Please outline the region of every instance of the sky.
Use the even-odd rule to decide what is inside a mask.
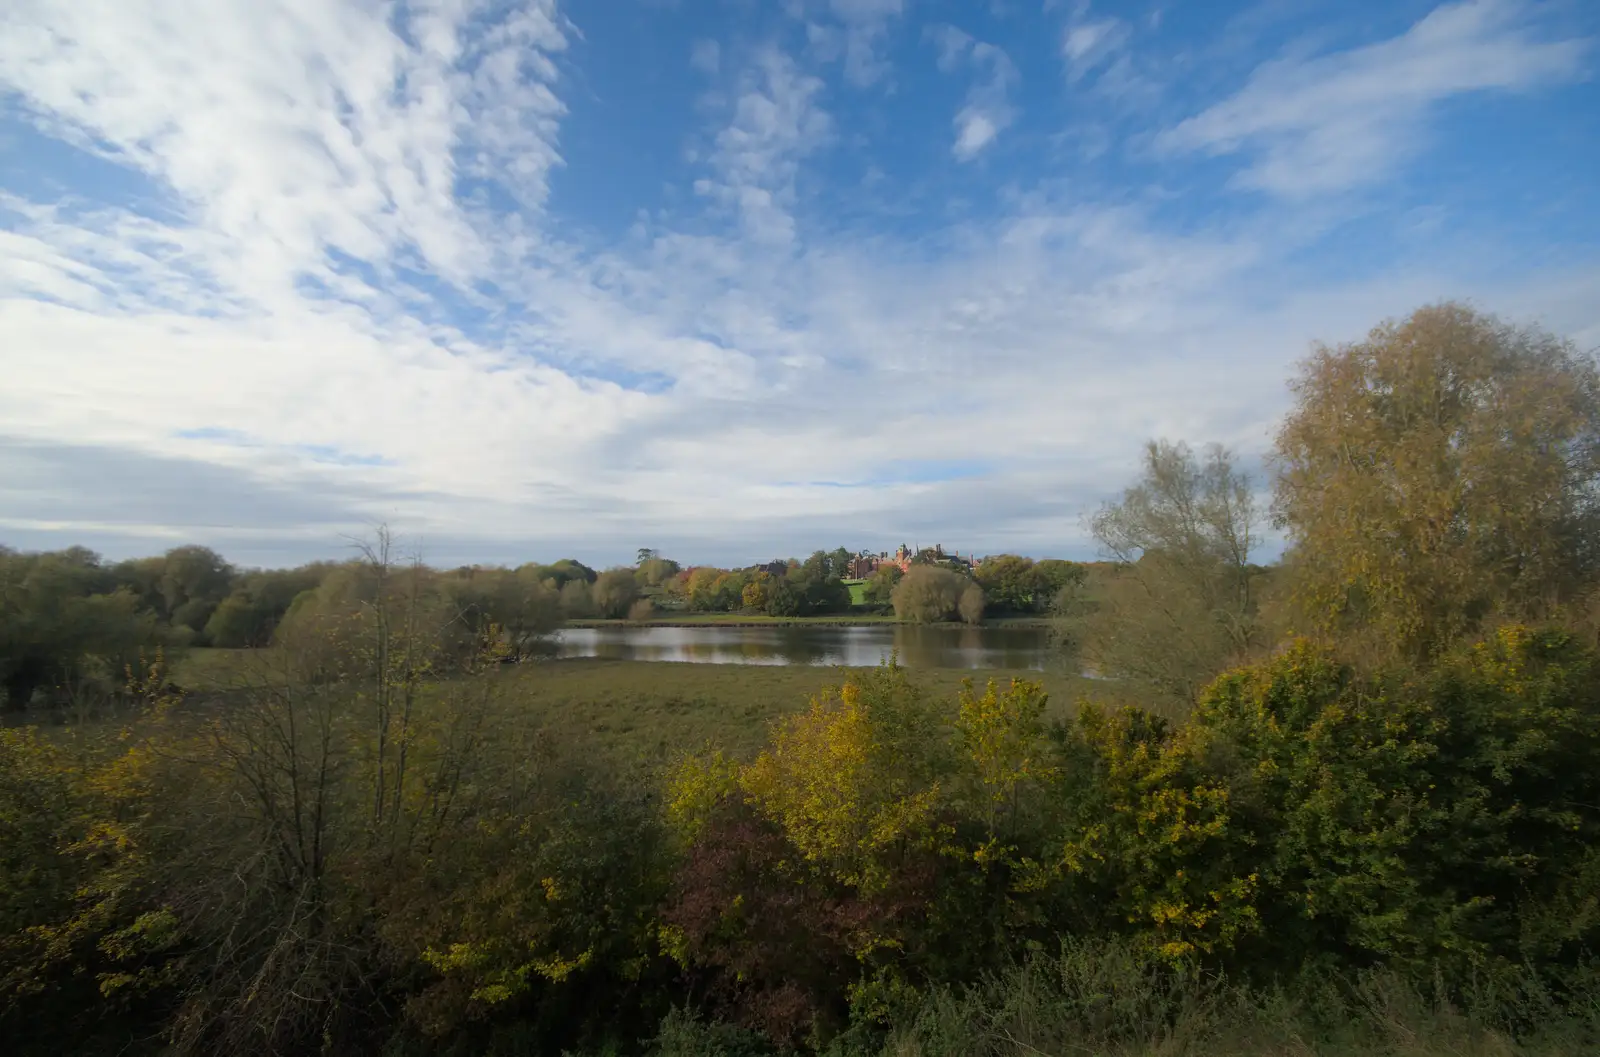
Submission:
[[[1356,341],[1377,323],[1446,297],[1600,347],[1600,5],[1588,0],[1133,2],[910,0],[5,0],[0,23],[0,541],[25,550],[85,544],[114,559],[199,541],[248,566],[332,557],[382,523],[436,564],[575,558],[606,567],[650,546],[689,563],[741,564],[835,546],[1093,557],[1083,518],[1131,482],[1147,439],[1227,444],[1266,488],[1262,461],[1290,398],[1287,382],[1314,342]]]

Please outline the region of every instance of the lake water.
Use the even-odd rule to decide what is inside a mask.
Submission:
[[[557,632],[553,646],[556,657],[729,664],[871,667],[897,653],[900,663],[909,668],[983,669],[1044,669],[1058,659],[1044,627],[1000,627],[924,626],[881,624],[831,627],[811,625],[674,627],[661,626],[569,628]]]

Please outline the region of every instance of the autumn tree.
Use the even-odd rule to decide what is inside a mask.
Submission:
[[[631,570],[618,568],[606,571],[597,578],[592,587],[593,603],[600,616],[610,618],[622,618],[639,594],[639,589]]]
[[[548,565],[529,565],[521,568],[535,570],[535,577],[541,581],[554,581],[554,589],[559,590],[570,582],[578,581],[591,586],[598,578],[596,571],[573,559],[562,559]]]
[[[939,713],[897,667],[886,666],[817,696],[808,711],[775,724],[771,744],[751,764],[736,768],[720,757],[685,761],[667,793],[667,814],[689,850],[665,913],[670,949],[681,964],[717,970],[710,982],[745,1020],[780,1038],[800,1031],[827,1013],[830,1000],[851,975],[896,979],[921,927],[939,917],[926,912],[932,893],[923,885],[941,844],[941,782],[954,764],[949,731],[941,727]]]
[[[863,590],[863,597],[867,603],[880,606],[892,604],[893,592],[903,575],[902,571],[897,565],[883,564],[878,567],[868,579]]]
[[[743,605],[743,593],[747,580],[747,575],[741,571],[728,571],[717,577],[712,586],[713,606],[718,611],[730,612],[738,610]]]
[[[1033,559],[1015,555],[998,555],[986,559],[974,573],[991,604],[1002,611],[1021,612],[1033,612],[1047,607],[1054,595],[1051,585]]]
[[[897,618],[914,623],[932,623],[958,619],[961,614],[960,607],[963,594],[972,581],[951,570],[931,565],[914,565],[893,590],[892,600]]]
[[[477,636],[499,635],[514,658],[527,655],[540,640],[558,627],[563,618],[558,594],[539,581],[532,570],[480,569],[469,580],[446,581],[443,587],[465,625]]]
[[[184,626],[201,633],[213,612],[230,593],[234,570],[218,553],[206,547],[190,545],[172,549],[166,554],[158,587],[163,603],[164,612],[174,626]]]
[[[1042,612],[1059,607],[1061,603],[1086,581],[1086,570],[1083,564],[1064,560],[1047,558],[1037,562],[1034,567],[1037,587],[1042,590],[1043,597],[1036,593],[1033,607],[1035,611]]]
[[[1103,603],[1081,630],[1083,659],[1102,674],[1128,681],[1156,699],[1191,704],[1202,687],[1231,661],[1243,657],[1260,639],[1255,584],[1259,571],[1249,560],[1257,544],[1257,513],[1249,480],[1226,449],[1213,445],[1199,456],[1185,444],[1156,441],[1146,446],[1141,477],[1117,502],[1105,505],[1090,521],[1090,529],[1105,556],[1117,563],[1116,574],[1107,581]]]
[[[558,598],[560,610],[563,616],[569,619],[577,619],[593,617],[596,613],[591,586],[586,580],[579,578],[566,581],[559,586]],[[556,582],[552,580],[546,583]]]
[[[316,563],[294,569],[253,571],[236,576],[232,591],[212,613],[203,631],[210,645],[227,648],[258,647],[268,643],[276,626],[299,595],[316,588],[333,567],[333,563]]]
[[[689,572],[684,584],[685,599],[690,609],[708,611],[717,610],[717,584],[719,579],[725,575],[725,571],[711,566],[699,566]]]
[[[357,1034],[394,998],[385,992],[397,967],[414,995],[405,1013],[423,1031],[436,1032],[506,1002],[544,995],[559,1009],[570,1000],[564,986],[635,958],[649,895],[633,902],[642,869],[622,867],[611,852],[636,860],[649,849],[643,814],[583,785],[581,753],[560,761],[536,729],[494,708],[500,683],[491,676],[509,641],[496,624],[463,617],[456,584],[397,554],[391,536],[382,532],[282,625],[276,649],[253,658],[229,707],[175,728],[129,756],[130,764],[152,765],[161,805],[130,836],[165,852],[151,862],[147,884],[182,941],[183,965],[168,1031],[173,1053],[353,1051]],[[490,585],[486,605],[497,605],[501,583],[547,590],[528,575],[480,569],[470,581]],[[463,628],[476,646],[462,651]]]
[[[830,573],[817,574],[804,566],[800,571],[786,578],[803,599],[803,611],[808,614],[822,614],[846,611],[851,604],[850,592],[839,577]]]
[[[777,577],[768,585],[767,592],[766,611],[768,615],[780,617],[790,617],[802,615],[804,611],[805,601],[803,594],[796,588],[789,577]]]
[[[31,554],[0,550],[0,684],[4,689],[3,705],[24,708],[38,695],[57,702],[84,693],[108,694],[120,686],[122,670],[144,650],[153,650],[164,636],[156,615],[142,608],[138,596],[126,588],[117,587],[94,553],[78,547],[59,552]]]
[[[741,592],[741,604],[743,608],[757,610],[765,609],[768,599],[768,593],[773,578],[766,571],[756,571],[745,583]]]
[[[673,560],[660,557],[657,552],[648,552],[641,550],[641,554],[648,553],[650,557],[640,560],[635,576],[643,588],[658,588],[679,573],[680,569],[679,563]]]
[[[1314,350],[1291,385],[1296,403],[1277,436],[1275,514],[1288,533],[1296,608],[1306,629],[1361,637],[1363,649],[1425,657],[1495,618],[1539,618],[1591,590],[1600,558],[1600,374],[1592,358],[1543,330],[1509,324],[1456,303],[1444,303],[1378,326],[1362,341]]]

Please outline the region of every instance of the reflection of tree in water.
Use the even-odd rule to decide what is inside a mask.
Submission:
[[[894,630],[894,645],[902,665],[912,668],[934,668],[947,666],[946,660],[952,640],[946,629],[913,625],[897,625]]]
[[[686,639],[677,646],[678,651],[683,659],[691,660],[708,663],[717,661],[724,648],[723,644],[712,639],[697,641],[693,639]]]
[[[897,625],[894,629],[894,647],[905,666],[915,668],[1031,669],[1043,667],[1048,633],[1044,629],[1026,628],[992,628],[944,625],[938,626]]]
[[[786,651],[776,639],[760,634],[740,635],[738,642],[739,654],[752,663],[772,664],[777,663],[789,663]]]
[[[1043,669],[1047,667],[1050,654],[1050,634],[1047,628],[1011,628],[1000,634],[990,636],[989,660],[985,666],[1019,669]]]
[[[816,629],[794,627],[780,629],[776,645],[792,664],[807,665],[821,662],[828,654],[826,646],[815,633]]]
[[[1005,668],[1022,670],[1045,667],[1050,654],[1049,631],[1040,628],[895,625],[840,628],[794,627],[674,629],[572,629],[562,635],[559,656],[625,660],[717,663],[874,666],[896,651],[902,665],[913,668]]]

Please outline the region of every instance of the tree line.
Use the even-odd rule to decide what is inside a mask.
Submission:
[[[270,646],[285,620],[360,575],[361,561],[321,561],[290,569],[240,569],[208,547],[187,544],[155,557],[109,562],[82,546],[46,553],[22,553],[0,545],[0,679],[7,709],[71,702],[113,691],[128,663],[161,647],[170,657],[192,647],[249,648]],[[597,571],[573,559],[508,567],[417,568],[432,590],[447,596],[465,626],[495,625],[513,638],[519,656],[567,620],[651,618],[661,612],[744,612],[789,617],[889,612],[908,622],[981,621],[985,616],[1052,613],[1066,588],[1083,580],[1081,565],[1007,555],[989,559],[974,573],[935,563],[929,551],[904,577],[896,566],[883,566],[864,584],[859,604],[845,583],[852,554],[843,548],[741,569],[683,568],[653,550],[641,549],[637,564]]]
[[[19,1051],[460,1054],[566,1053],[911,1055],[1068,1053],[1585,1054],[1600,1046],[1600,491],[1600,369],[1566,342],[1446,303],[1378,327],[1362,342],[1316,350],[1299,369],[1271,464],[1269,509],[1226,451],[1154,442],[1138,480],[1091,519],[1109,565],[1056,591],[1065,642],[1105,674],[1070,710],[1052,710],[1040,685],[1020,680],[932,700],[895,664],[854,674],[772,728],[764,749],[743,759],[708,750],[637,772],[588,742],[557,740],[505,695],[503,660],[518,641],[493,618],[465,622],[443,575],[397,559],[384,536],[286,612],[258,666],[224,704],[186,709],[151,658],[124,671],[125,725],[0,730],[0,1029]],[[1288,549],[1270,572],[1251,562],[1262,516],[1277,523]]]

